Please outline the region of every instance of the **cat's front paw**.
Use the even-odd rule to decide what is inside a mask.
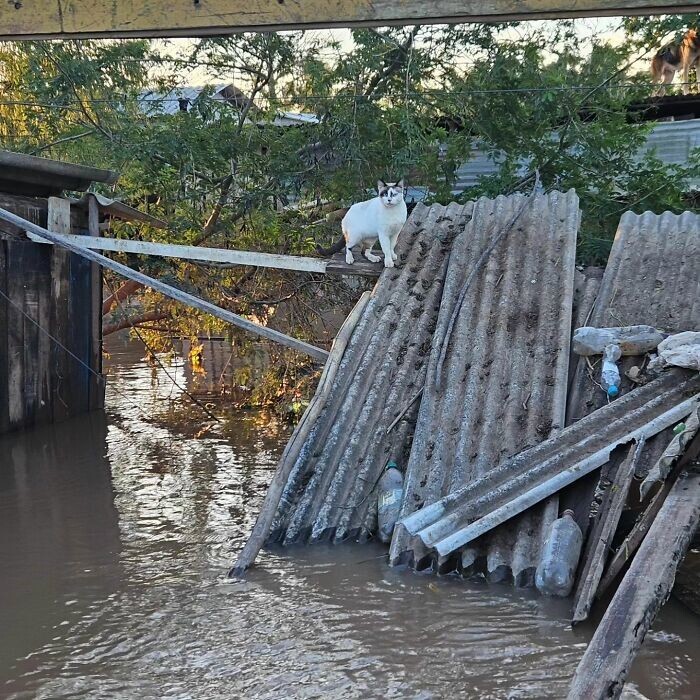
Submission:
[[[367,252],[365,256],[369,262],[374,263],[380,262],[381,261],[381,257]]]
[[[345,258],[347,264],[353,264],[354,262],[354,257],[351,251],[347,249]]]
[[[384,262],[385,268],[392,268],[395,266],[394,263],[393,259],[387,258],[386,257]]]

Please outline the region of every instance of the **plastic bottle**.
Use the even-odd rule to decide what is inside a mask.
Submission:
[[[561,597],[568,596],[573,586],[583,539],[581,530],[574,519],[574,514],[572,510],[565,510],[561,517],[554,521],[544,547],[540,563],[536,573],[535,581],[537,589],[543,594]]]
[[[619,347],[613,343],[605,347],[603,355],[603,360],[601,376],[601,383],[609,398],[613,398],[618,395],[621,378],[617,362],[620,358],[622,353]]]
[[[403,489],[403,476],[395,462],[390,461],[380,479],[378,495],[378,536],[380,541],[386,543],[390,541],[393,533],[394,527],[398,519],[401,506]]]
[[[613,344],[617,345],[624,356],[639,355],[653,351],[666,336],[655,328],[647,325],[637,325],[635,326],[602,328],[590,327],[582,327],[575,330],[573,337],[572,349],[576,354],[586,356],[602,354],[606,346]]]

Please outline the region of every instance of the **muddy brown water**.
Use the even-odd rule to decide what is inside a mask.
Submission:
[[[379,546],[315,547],[265,553],[245,582],[228,582],[225,574],[252,523],[289,432],[256,413],[242,412],[222,428],[195,440],[153,419],[179,393],[162,373],[146,367],[139,347],[119,341],[111,349],[108,410],[66,424],[0,438],[0,698],[9,698],[481,698],[561,698],[592,630],[569,628],[567,604],[503,586],[424,576],[389,568]],[[625,694],[629,698],[688,699],[700,696],[699,621],[679,603],[671,599],[656,622],[633,669]],[[205,419],[192,407],[188,419],[195,427]],[[182,366],[169,369],[184,382]]]

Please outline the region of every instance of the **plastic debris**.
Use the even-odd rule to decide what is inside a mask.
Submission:
[[[658,371],[670,365],[696,370],[700,371],[700,332],[686,331],[668,337],[658,345],[658,355],[649,362],[649,370]]]
[[[378,505],[378,536],[381,542],[388,543],[391,539],[395,525],[398,519],[402,501],[403,487],[403,475],[399,470],[395,462],[390,461],[381,477],[379,482]]]
[[[617,363],[621,356],[621,350],[619,346],[615,344],[610,344],[605,347],[603,355],[603,362],[601,376],[601,382],[604,389],[609,397],[613,398],[619,394],[619,388],[621,380],[619,369]]]
[[[540,565],[537,570],[535,582],[538,589],[543,594],[561,597],[568,596],[573,587],[583,539],[582,531],[574,519],[574,512],[570,510],[565,510],[561,517],[552,523],[550,533],[545,543]]]
[[[656,349],[666,336],[655,328],[648,325],[636,325],[632,326],[603,328],[591,327],[582,327],[574,330],[572,349],[576,354],[584,356],[598,355],[602,354],[607,346],[613,344],[618,346],[622,356],[641,355]]]

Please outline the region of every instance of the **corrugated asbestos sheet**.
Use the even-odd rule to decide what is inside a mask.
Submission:
[[[501,243],[496,247],[474,279],[457,316],[442,373],[441,388],[434,381],[443,338],[464,281],[489,243],[514,217],[527,199],[521,195],[477,200],[471,221],[453,245],[429,367],[406,476],[402,516],[408,515],[483,476],[511,456],[543,440],[564,426],[577,234],[580,215],[577,196],[573,190],[565,194],[554,192],[536,197]],[[463,573],[486,573],[491,579],[504,580],[512,577],[517,585],[528,585],[532,582],[547,528],[557,514],[556,497],[499,528],[462,554]],[[393,563],[412,562],[410,542],[398,532],[393,539],[390,556]],[[455,561],[444,561],[440,568],[453,568]]]
[[[384,272],[354,332],[337,373],[329,399],[301,450],[283,493],[269,540],[287,543],[306,540],[343,539],[373,530],[376,516],[376,483],[389,458],[406,463],[413,420],[402,420],[388,435],[386,430],[424,383],[432,336],[436,325],[450,248],[455,235],[463,229],[471,214],[472,205],[451,204],[446,207],[417,205],[398,241],[399,267]],[[409,412],[415,418],[417,402]]]
[[[667,212],[659,215],[649,212],[639,215],[627,211],[621,218],[602,281],[588,325],[602,327],[641,324],[648,324],[670,333],[688,330],[700,330],[700,216],[689,212],[678,215]],[[576,366],[568,397],[567,424],[573,423],[606,403],[606,396],[599,386],[600,363],[596,360],[592,374],[584,359],[573,356]],[[669,430],[648,443],[638,466],[637,474],[642,477],[659,457],[672,437]],[[635,385],[624,375],[633,365],[642,366],[644,357],[623,357],[619,364],[622,377],[621,394],[630,391]],[[564,493],[565,502],[575,504],[590,501],[591,485],[586,480],[573,487],[573,494]],[[578,522],[584,526],[583,514],[576,509]],[[616,468],[615,463],[602,471]]]
[[[700,329],[700,217],[687,211],[679,216],[668,212],[658,215],[649,212],[639,215],[627,211],[621,219],[593,310],[587,325],[601,327],[647,324],[670,333]],[[591,380],[584,358],[575,358],[577,363],[576,375],[569,395],[567,420],[571,422],[602,406],[607,401],[604,392]],[[642,357],[624,358],[620,363],[621,373],[642,362]],[[634,384],[624,377],[621,392],[629,390]]]
[[[554,479],[572,480],[604,464],[615,447],[626,443],[642,434],[652,435],[684,418],[696,403],[700,385],[700,374],[675,368],[657,379],[598,410],[540,444],[522,452],[498,466],[493,461],[491,470],[486,470],[480,478],[464,485],[439,501],[418,511],[402,521],[398,527],[417,556],[424,557],[433,550],[444,557],[468,543],[480,532],[488,529],[487,519],[498,523],[518,510],[513,508],[514,499],[532,494],[531,502],[547,493],[540,487]],[[511,503],[500,519],[495,519],[495,511]]]

